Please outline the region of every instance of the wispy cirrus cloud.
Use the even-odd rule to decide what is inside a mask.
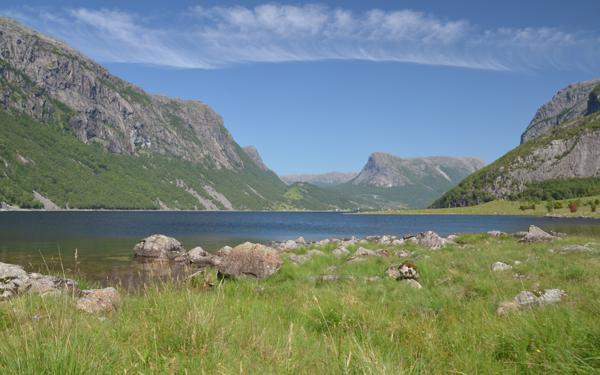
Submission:
[[[57,36],[101,62],[141,63],[183,68],[214,68],[245,63],[335,60],[360,60],[398,62],[494,70],[512,70],[545,68],[568,69],[583,69],[596,63],[600,57],[600,36],[581,31],[569,32],[555,28],[508,28],[486,29],[465,20],[448,20],[413,10],[399,10],[387,11],[376,9],[360,12],[320,5],[285,5],[269,3],[253,7],[237,6],[192,7],[177,17],[147,17],[116,10],[87,8],[40,10],[25,8],[4,12],[42,31]]]

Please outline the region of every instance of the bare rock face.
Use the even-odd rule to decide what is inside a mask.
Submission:
[[[148,94],[141,89],[110,74],[106,69],[59,41],[30,29],[4,16],[0,20],[0,53],[3,63],[0,69],[0,76],[8,82],[11,88],[3,92],[3,107],[22,112],[42,122],[51,121],[61,110],[56,100],[73,110],[67,125],[83,142],[100,144],[112,153],[134,154],[142,150],[178,156],[189,161],[206,161],[218,168],[236,169],[243,167],[241,152],[230,135],[223,126],[223,119],[205,104],[197,101],[185,101]]]
[[[268,277],[277,272],[283,264],[278,252],[275,249],[259,244],[247,242],[233,248],[230,253],[224,256],[217,267],[219,276],[227,278],[237,278],[249,276],[261,279]]]
[[[600,78],[593,80],[581,82],[572,84],[558,91],[551,100],[538,109],[534,117],[521,137],[521,144],[550,132],[553,128],[566,121],[582,117],[593,112],[588,112],[588,103],[592,94],[597,97],[595,91],[600,84]]]
[[[528,231],[518,242],[530,242],[551,241],[557,239],[558,237],[552,235],[544,231],[540,228],[531,224]]]
[[[112,287],[107,287],[109,288],[86,290],[81,291],[82,297],[78,299],[76,305],[77,309],[93,314],[102,314],[115,312],[120,302],[120,295],[116,289]]]
[[[143,258],[160,261],[167,261],[171,260],[178,261],[187,261],[187,254],[185,249],[180,242],[173,238],[164,235],[156,234],[148,237],[136,244],[133,250],[135,257]]]

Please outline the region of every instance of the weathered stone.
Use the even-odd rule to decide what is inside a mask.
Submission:
[[[78,309],[89,313],[96,314],[110,313],[116,311],[117,308],[120,302],[120,296],[117,290],[112,287],[107,287],[109,288],[86,290],[82,291],[82,297],[78,299],[76,305]]]
[[[213,254],[207,252],[199,246],[194,248],[187,253],[187,257],[191,263],[202,266],[215,266],[219,261],[219,257]]]
[[[504,302],[500,303],[496,311],[498,315],[504,315],[510,312],[530,308],[538,307],[559,302],[566,294],[565,292],[559,289],[547,289],[541,292],[522,291],[515,296],[512,301]]]
[[[548,241],[552,241],[558,238],[544,231],[540,228],[530,224],[527,234],[521,238],[520,242],[531,242]]]
[[[490,231],[488,231],[487,234],[492,237],[500,237],[508,235],[505,232],[494,230]]]
[[[342,246],[333,250],[332,253],[335,256],[339,258],[346,256],[350,254],[350,252],[346,247]]]
[[[449,241],[441,237],[436,233],[432,231],[426,231],[419,234],[415,236],[413,241],[419,245],[433,249],[438,249],[445,246]]]
[[[38,294],[43,296],[54,295],[65,293],[78,294],[79,290],[77,282],[71,279],[63,278],[32,273],[30,276],[30,287],[28,291],[30,293]]]
[[[410,251],[406,250],[400,250],[395,253],[395,255],[398,257],[408,257],[412,255],[412,253]]]
[[[494,262],[491,266],[492,271],[496,272],[503,271],[511,270],[512,268],[512,266],[508,264],[501,262]]]
[[[373,250],[368,249],[361,247],[360,247],[355,251],[354,256],[378,256],[377,252]]]
[[[224,277],[238,278],[240,277],[249,276],[261,279],[269,276],[275,273],[280,269],[282,262],[278,253],[275,249],[259,244],[247,242],[233,248],[230,253],[223,257],[220,263],[217,267],[219,276]]]
[[[233,248],[229,246],[225,246],[221,248],[216,252],[216,254],[217,256],[222,257],[230,253],[232,249]]]
[[[310,259],[310,257],[306,255],[304,255],[291,254],[288,258],[293,264],[300,265],[306,262]]]
[[[413,279],[402,279],[401,282],[408,285],[409,286],[416,289],[422,289],[422,286],[417,280]]]
[[[11,298],[17,294],[26,291],[29,287],[29,277],[27,273],[21,266],[0,262],[0,301]]]
[[[305,239],[303,239],[305,238],[301,236],[299,237],[298,238],[294,240],[298,245],[305,245],[306,243]]]
[[[412,263],[406,262],[399,265],[392,265],[387,268],[385,272],[386,276],[396,280],[413,279],[418,279],[419,276],[417,271],[417,267]]]
[[[157,234],[147,237],[134,246],[134,256],[137,257],[145,258],[162,261],[177,260],[183,261],[188,257],[185,249],[180,242],[173,238],[163,235]]]

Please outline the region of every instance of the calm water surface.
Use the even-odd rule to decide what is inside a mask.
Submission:
[[[0,212],[0,262],[21,264],[31,271],[50,272],[62,272],[104,284],[120,282],[127,286],[137,283],[146,273],[158,271],[132,260],[132,248],[141,239],[151,234],[160,233],[175,237],[189,249],[200,244],[205,250],[213,251],[225,245],[233,246],[244,241],[266,242],[303,236],[308,240],[316,240],[328,237],[343,237],[387,234],[402,235],[431,229],[445,236],[452,233],[481,232],[490,230],[513,231],[526,230],[529,224],[537,225],[544,229],[576,234],[600,235],[600,220],[576,219],[538,218],[516,216],[470,216],[430,215],[424,216],[382,215],[352,215],[337,213],[232,212],[117,212],[111,211],[87,212]],[[76,251],[79,258],[73,257]]]

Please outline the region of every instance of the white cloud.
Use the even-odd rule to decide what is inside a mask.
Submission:
[[[448,20],[411,10],[386,11],[377,9],[361,12],[318,5],[282,5],[270,3],[253,7],[235,6],[194,7],[188,10],[188,16],[149,18],[114,10],[78,8],[44,11],[25,8],[9,13],[40,30],[56,36],[102,62],[144,63],[183,68],[218,68],[226,65],[260,62],[316,61],[336,59],[401,62],[483,69],[506,70],[551,67],[563,69],[591,66],[600,58],[599,37],[581,32],[571,33],[555,28],[510,28],[484,29],[465,20]]]

